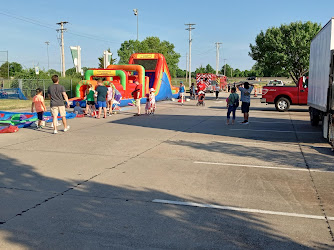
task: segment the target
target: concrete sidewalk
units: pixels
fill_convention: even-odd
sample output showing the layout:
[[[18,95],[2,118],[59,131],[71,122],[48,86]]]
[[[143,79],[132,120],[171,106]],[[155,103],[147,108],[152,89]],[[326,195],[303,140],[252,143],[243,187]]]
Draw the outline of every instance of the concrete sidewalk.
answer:
[[[183,106],[176,102],[158,102],[156,115],[134,117],[135,109],[131,108],[105,119],[81,118],[69,120],[70,130],[53,136],[51,127],[42,130],[22,129],[17,133],[0,135],[0,249],[51,249],[150,248],[281,249],[333,248],[334,208],[334,156],[321,135],[321,129],[309,126],[307,107],[294,107],[287,113],[277,113],[273,106],[261,105],[258,98],[252,98],[250,125],[226,126],[226,93],[222,93],[221,99],[217,101],[208,93],[205,107],[195,107],[196,101],[189,101]],[[240,109],[237,113],[238,121],[242,121]]]

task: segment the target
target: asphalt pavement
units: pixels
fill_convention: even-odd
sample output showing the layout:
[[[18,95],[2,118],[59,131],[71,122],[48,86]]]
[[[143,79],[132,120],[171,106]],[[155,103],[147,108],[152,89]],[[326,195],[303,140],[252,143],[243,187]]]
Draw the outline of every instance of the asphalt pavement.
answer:
[[[135,108],[127,107],[117,114],[105,119],[79,118],[69,120],[70,130],[53,135],[49,126],[41,130],[23,129],[13,134],[0,134],[0,249],[195,249],[334,249],[334,154],[322,136],[320,127],[311,127],[306,107],[292,106],[290,112],[278,113],[273,106],[261,104],[259,98],[253,97],[251,101],[250,124],[241,126],[242,116],[239,107],[236,125],[226,125],[226,93],[221,93],[219,101],[213,98],[213,94],[208,94],[204,107],[197,107],[194,99],[182,105],[173,101],[158,102],[155,115],[134,117]]]

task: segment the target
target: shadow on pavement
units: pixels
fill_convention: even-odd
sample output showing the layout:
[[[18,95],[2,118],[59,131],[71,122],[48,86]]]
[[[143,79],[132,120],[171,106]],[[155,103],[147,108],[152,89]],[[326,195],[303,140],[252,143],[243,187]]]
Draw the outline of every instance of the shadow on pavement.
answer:
[[[181,198],[162,192],[148,189],[140,190],[129,187],[118,187],[94,182],[94,179],[87,181],[72,180],[71,182],[43,176],[36,172],[33,166],[26,165],[4,155],[0,154],[1,159],[0,168],[0,190],[2,199],[0,205],[0,216],[2,223],[0,227],[0,234],[3,240],[0,244],[0,248],[9,248],[14,245],[23,247],[27,249],[65,249],[74,248],[78,249],[101,248],[213,248],[292,249],[303,249],[307,247],[297,243],[273,229],[272,225],[256,216],[246,213],[159,204],[151,203],[152,197],[177,201]],[[320,248],[323,244],[314,242],[312,247]],[[212,145],[210,150],[214,150],[217,145]],[[118,171],[114,169],[105,171]]]

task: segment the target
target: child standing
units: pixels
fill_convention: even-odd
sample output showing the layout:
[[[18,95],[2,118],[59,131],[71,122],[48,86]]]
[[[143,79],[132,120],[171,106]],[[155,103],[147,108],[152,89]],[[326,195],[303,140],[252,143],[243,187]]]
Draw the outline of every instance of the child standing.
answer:
[[[90,114],[92,117],[96,113],[95,110],[95,96],[94,98],[95,92],[91,84],[89,84],[89,85],[86,92],[86,98],[87,102],[86,107],[86,114]]]
[[[42,128],[42,124],[44,111],[46,111],[45,103],[44,102],[43,91],[41,88],[37,88],[36,90],[36,94],[33,98],[32,106],[31,108],[31,112],[33,112],[35,107],[37,114],[38,118],[38,122],[37,129]]]
[[[151,114],[150,113],[150,94],[146,94],[145,96],[146,98],[145,113],[147,115]]]
[[[233,113],[232,124],[233,126],[235,121],[236,115],[235,117],[236,110],[239,105],[239,96],[236,92],[236,88],[232,86],[231,93],[228,98],[227,101],[228,112],[227,113],[227,125],[229,125],[230,116],[231,112]]]
[[[151,88],[150,91],[149,96],[150,110],[150,114],[153,114],[153,116],[155,111],[156,105],[155,96],[155,92],[154,88]]]
[[[115,89],[114,85],[111,84],[107,89],[108,89],[107,94],[107,104],[108,116],[111,116],[112,114],[112,107],[115,94],[114,87]]]

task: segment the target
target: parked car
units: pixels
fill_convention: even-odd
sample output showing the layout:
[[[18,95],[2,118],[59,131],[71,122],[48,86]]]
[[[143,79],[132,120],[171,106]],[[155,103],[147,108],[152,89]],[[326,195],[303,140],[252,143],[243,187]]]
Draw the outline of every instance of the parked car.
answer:
[[[278,80],[272,80],[266,85],[269,86],[283,86],[286,85],[282,82],[284,81]]]
[[[247,80],[257,80],[257,77],[255,76],[250,76],[252,77],[248,77]]]
[[[287,86],[283,85],[277,86],[264,86],[262,90],[262,94],[261,103],[274,104],[277,110],[281,112],[287,111],[291,105],[307,105],[308,87],[308,81],[306,77],[301,77],[298,82],[297,86]]]

